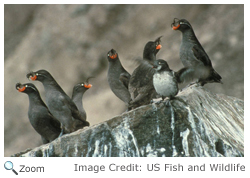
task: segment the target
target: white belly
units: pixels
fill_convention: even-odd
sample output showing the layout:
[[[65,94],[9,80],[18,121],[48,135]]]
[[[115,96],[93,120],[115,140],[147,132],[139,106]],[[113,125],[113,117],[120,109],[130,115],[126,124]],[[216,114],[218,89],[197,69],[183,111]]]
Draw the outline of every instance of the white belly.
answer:
[[[164,72],[160,74],[159,73],[155,73],[153,77],[153,81],[154,87],[157,93],[162,96],[167,97],[174,96],[176,95],[178,91],[178,87],[177,83],[176,83],[174,78],[171,74],[170,72]]]

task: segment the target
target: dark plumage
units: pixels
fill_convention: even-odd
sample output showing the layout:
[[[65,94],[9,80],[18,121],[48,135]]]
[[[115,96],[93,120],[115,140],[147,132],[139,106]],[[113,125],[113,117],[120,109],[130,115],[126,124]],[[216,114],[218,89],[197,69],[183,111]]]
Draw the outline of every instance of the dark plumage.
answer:
[[[130,75],[123,67],[121,63],[117,52],[113,49],[112,49],[107,53],[107,57],[109,64],[107,77],[110,88],[115,95],[120,99],[128,106],[131,99],[130,94],[128,90],[128,84],[130,79]]]
[[[48,71],[44,70],[40,70],[36,72],[31,72],[27,74],[27,78],[40,81],[43,85],[45,90],[45,96],[47,105],[50,111],[62,124],[64,128],[66,133],[70,133],[77,130],[75,126],[75,122],[79,122],[75,120],[77,120],[81,121],[84,126],[89,126],[89,123],[82,118],[75,104],[59,85]]]
[[[36,131],[38,133],[41,135],[43,143],[48,143],[59,137],[60,134],[62,130],[61,129],[61,125],[59,121],[52,115],[47,107],[41,98],[39,92],[35,86],[34,84],[30,83],[23,84],[19,83],[16,84],[16,89],[20,92],[25,93],[27,94],[29,98],[29,102],[28,117],[31,124]]]
[[[180,19],[175,18],[173,24],[172,22],[172,26],[173,30],[178,30],[182,32],[182,40],[179,55],[180,53],[180,58],[182,62],[185,67],[193,67],[199,69],[200,73],[200,75],[198,78],[198,82],[203,86],[204,84],[213,82],[222,83],[221,80],[222,79],[220,75],[213,69],[211,61],[209,57],[201,45],[197,38],[191,25],[187,20],[183,19],[179,20]]]
[[[156,97],[156,93],[154,88],[152,79],[153,79],[154,70],[143,62],[133,71],[129,83],[129,91],[131,95],[132,100],[130,103],[133,108],[138,107],[142,105],[145,105],[150,103],[152,99]],[[143,53],[143,60],[147,63],[153,64],[156,59],[156,55],[161,48],[160,40],[162,36],[158,38],[154,41],[150,41],[145,45]]]
[[[73,89],[72,98],[73,101],[76,105],[83,119],[86,120],[86,113],[83,107],[82,103],[82,99],[83,95],[88,89],[92,87],[92,85],[90,84],[85,83],[87,84],[84,83],[86,82],[82,82],[77,84],[76,84]]]
[[[86,121],[87,117],[86,111],[85,111],[83,107],[82,100],[83,95],[88,89],[92,87],[92,85],[88,83],[89,78],[85,81],[87,82],[82,82],[75,85],[73,89],[72,98],[73,101],[76,105],[79,111],[82,118]],[[79,129],[83,127],[84,127],[84,123],[83,123],[80,121],[78,121],[77,126]]]

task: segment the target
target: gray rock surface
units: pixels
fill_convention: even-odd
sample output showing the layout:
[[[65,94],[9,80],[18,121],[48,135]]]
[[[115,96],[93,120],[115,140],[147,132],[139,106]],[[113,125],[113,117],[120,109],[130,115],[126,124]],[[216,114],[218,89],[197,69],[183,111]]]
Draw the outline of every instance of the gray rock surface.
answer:
[[[165,103],[153,103],[122,114],[104,122],[75,132],[61,137],[48,144],[36,148],[23,154],[15,156],[32,157],[126,157],[237,157],[244,156],[244,104],[242,100],[221,94],[214,94],[204,88],[192,86],[179,93],[176,99],[171,101],[171,105],[165,107]]]
[[[214,68],[222,77],[223,85],[217,84],[209,84],[204,87],[215,93],[221,93],[243,99],[244,95],[244,5],[146,5],[36,5],[9,5],[5,4],[5,27],[4,38],[5,45],[4,84],[4,155],[9,156],[28,147],[33,148],[42,144],[41,139],[29,123],[27,115],[28,107],[28,98],[16,91],[14,86],[18,82],[25,83],[29,81],[25,77],[28,72],[46,68],[70,97],[72,93],[73,86],[91,76],[96,76],[91,82],[93,86],[83,97],[83,104],[87,114],[87,120],[93,125],[103,122],[125,111],[125,104],[116,97],[109,88],[107,80],[107,63],[106,54],[112,48],[116,49],[124,67],[131,73],[137,66],[133,59],[142,56],[143,48],[147,41],[152,40],[159,36],[163,35],[162,42],[163,47],[156,57],[167,60],[170,67],[176,71],[183,67],[179,57],[179,50],[181,39],[181,34],[171,29],[172,18],[187,18],[192,25],[199,40],[210,57]],[[41,94],[44,99],[44,88],[40,83],[34,82]]]

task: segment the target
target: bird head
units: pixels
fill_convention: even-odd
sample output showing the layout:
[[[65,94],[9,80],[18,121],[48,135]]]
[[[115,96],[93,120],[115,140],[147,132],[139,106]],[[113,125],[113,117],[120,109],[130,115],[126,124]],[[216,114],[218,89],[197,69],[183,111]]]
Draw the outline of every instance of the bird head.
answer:
[[[18,83],[16,84],[16,88],[19,92],[28,93],[26,94],[34,92],[38,92],[38,91],[34,84],[30,83],[20,84],[22,83]]]
[[[95,78],[93,77],[88,77],[85,82],[82,82],[75,85],[73,89],[73,93],[76,92],[85,91],[91,88],[93,86],[89,83],[89,79],[91,78]]]
[[[153,69],[154,67],[156,71],[158,71],[165,70],[170,71],[170,69],[167,62],[166,61],[162,59],[157,59],[159,60],[155,60],[154,62]]]
[[[190,23],[185,19],[183,19],[179,20],[178,18],[174,18],[173,23],[171,25],[172,29],[175,30],[185,31],[187,29],[192,29],[192,27]]]
[[[27,78],[33,81],[35,81],[37,78],[37,76],[35,72],[29,72],[26,76]]]
[[[155,41],[151,41],[147,42],[144,48],[143,54],[143,58],[145,59],[152,60],[153,57],[154,59],[156,55],[162,47],[161,42],[161,40],[162,36],[158,37]]]
[[[93,86],[89,83],[89,79],[91,78],[93,78],[95,77],[88,77],[84,83],[84,87],[88,89],[92,87]]]
[[[49,72],[45,70],[39,70],[35,72],[29,72],[26,76],[27,78],[33,81],[36,81],[37,80],[42,82],[43,81],[46,79],[53,79],[53,78]]]
[[[118,55],[114,49],[112,49],[107,53],[107,57],[109,61],[111,61],[118,58]]]
[[[164,36],[162,36],[158,37],[154,42],[155,42],[156,50],[156,54],[162,47],[161,42],[161,38]]]

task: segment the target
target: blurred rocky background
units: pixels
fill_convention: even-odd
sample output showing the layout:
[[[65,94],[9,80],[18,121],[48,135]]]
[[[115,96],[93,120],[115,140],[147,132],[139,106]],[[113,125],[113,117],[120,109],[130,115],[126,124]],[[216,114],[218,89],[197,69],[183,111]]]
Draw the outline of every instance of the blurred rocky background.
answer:
[[[220,93],[244,99],[244,5],[4,5],[4,12],[4,91],[4,137],[5,157],[23,150],[41,145],[41,138],[30,125],[27,114],[28,108],[28,96],[19,92],[14,88],[17,82],[25,83],[30,82],[26,77],[26,73],[44,68],[49,71],[69,96],[71,96],[73,86],[77,83],[83,81],[90,76],[96,76],[89,82],[94,86],[86,92],[83,98],[84,106],[87,113],[87,120],[93,125],[111,118],[125,111],[125,104],[114,95],[109,88],[107,81],[107,72],[108,62],[106,58],[107,53],[112,47],[118,52],[123,65],[131,74],[138,64],[133,59],[142,56],[143,47],[149,40],[154,40],[159,36],[163,35],[162,42],[163,47],[157,56],[168,61],[170,67],[174,70],[178,70],[183,66],[179,58],[179,48],[181,40],[181,32],[171,30],[172,18],[186,18],[192,25],[197,37],[210,57],[215,69],[222,77],[223,84],[209,84],[204,86],[215,93]],[[38,88],[44,98],[44,89],[41,83],[32,81]]]

